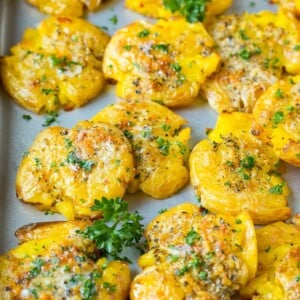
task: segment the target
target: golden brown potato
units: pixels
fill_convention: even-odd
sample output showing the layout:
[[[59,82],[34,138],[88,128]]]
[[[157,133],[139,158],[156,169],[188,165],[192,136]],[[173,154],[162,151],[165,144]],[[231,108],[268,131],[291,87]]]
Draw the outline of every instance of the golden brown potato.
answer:
[[[27,29],[21,42],[11,49],[12,55],[3,57],[1,61],[1,77],[4,87],[17,103],[27,109],[37,113],[41,113],[54,111],[62,106],[66,111],[83,105],[95,97],[102,89],[104,84],[104,80],[102,72],[102,59],[105,48],[109,40],[108,35],[93,25],[81,19],[68,17],[50,17],[40,23],[36,29]]]
[[[62,0],[56,1],[58,0],[27,0],[28,3],[35,6],[42,12],[49,15],[62,16],[70,16],[79,17],[83,15],[85,7],[90,11],[96,10],[100,5],[102,1],[100,0]]]
[[[170,107],[187,105],[191,103],[199,93],[200,85],[205,81],[206,77],[215,71],[219,62],[219,57],[212,49],[213,45],[213,41],[210,37],[201,23],[188,24],[184,19],[177,19],[168,21],[160,20],[155,24],[151,24],[144,21],[138,21],[133,23],[126,27],[121,29],[115,33],[107,47],[105,52],[103,64],[103,71],[106,77],[117,81],[116,93],[119,97],[129,100],[150,100],[158,102]]]
[[[17,172],[16,185],[17,197],[27,203],[36,205],[40,209],[62,213],[67,219],[97,216],[90,209],[96,199],[122,197],[126,190],[128,184],[134,176],[133,158],[130,145],[122,132],[113,126],[101,123],[93,124],[85,120],[70,130],[58,126],[45,129],[36,138],[28,152],[24,156]]]
[[[262,129],[255,124],[253,115],[239,112],[234,113],[224,113],[220,115],[215,128],[209,135],[207,139],[203,140],[195,146],[190,156],[190,171],[191,181],[196,193],[201,199],[201,204],[209,210],[215,213],[225,213],[238,214],[245,210],[249,212],[255,224],[263,224],[286,219],[290,217],[290,209],[287,205],[287,198],[289,191],[287,184],[280,176],[278,166],[279,160],[271,146],[258,138],[262,135]]]
[[[189,176],[188,171],[185,165],[185,159],[188,154],[188,143],[190,135],[190,128],[186,128],[181,130],[181,126],[187,122],[184,119],[167,108],[153,102],[133,101],[124,101],[107,107],[94,116],[92,122],[102,122],[117,126],[127,137],[132,146],[134,156],[135,160],[136,174],[134,178],[130,183],[128,191],[133,193],[140,189],[147,194],[159,199],[168,197],[174,194],[187,183]]]
[[[101,258],[94,244],[77,231],[83,231],[90,223],[86,221],[73,221],[69,222],[62,222],[30,225],[18,230],[17,236],[21,236],[21,244],[4,255],[0,257],[0,296],[1,300],[23,299],[45,299],[49,300],[66,299],[124,300],[128,298],[130,281],[130,270],[126,263],[119,261],[114,261],[108,262],[105,258]]]
[[[257,249],[255,231],[251,218],[246,212],[235,217],[228,215],[215,215],[211,214],[203,215],[197,205],[189,203],[184,203],[170,209],[153,219],[146,229],[145,234],[150,251],[139,258],[139,264],[143,271],[135,277],[131,285],[130,295],[132,300],[155,299],[165,300],[174,299],[229,299],[255,275],[257,264]]]
[[[172,12],[168,7],[168,5],[165,6],[163,0],[125,0],[125,6],[130,9],[137,12],[150,17],[157,18],[163,18],[167,19],[173,16],[179,16],[183,14],[178,11]],[[213,0],[205,2],[205,15],[209,16],[221,14],[224,11],[232,4],[232,0]],[[173,1],[168,1],[171,2]]]
[[[286,12],[290,12],[298,16],[299,18],[300,14],[300,1],[298,0],[272,0],[269,2],[275,3],[279,5],[279,9],[282,10]]]
[[[297,76],[284,79],[277,82],[268,89],[257,101],[253,110],[253,114],[258,123],[266,130],[268,136],[276,152],[281,159],[293,165],[300,166],[300,76]]]
[[[223,61],[219,71],[212,75],[203,87],[203,93],[206,98],[213,109],[220,113],[224,111],[235,111],[252,112],[255,102],[260,95],[283,74],[284,68],[288,73],[297,74],[300,72],[300,51],[297,50],[300,43],[300,38],[298,25],[298,21],[291,15],[287,15],[282,12],[277,14],[267,11],[263,11],[256,14],[247,14],[222,16],[207,24],[208,31],[214,39]]]
[[[258,271],[256,277],[252,280],[244,287],[241,290],[242,297],[260,300],[266,299],[279,300],[297,300],[300,296],[300,274],[299,270],[300,264],[300,227],[293,224],[287,224],[280,221],[257,230],[258,256]]]

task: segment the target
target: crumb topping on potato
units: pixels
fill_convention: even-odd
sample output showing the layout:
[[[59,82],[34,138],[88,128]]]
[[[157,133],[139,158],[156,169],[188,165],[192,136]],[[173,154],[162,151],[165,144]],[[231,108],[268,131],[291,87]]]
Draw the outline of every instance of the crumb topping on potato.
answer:
[[[253,112],[254,117],[266,132],[267,137],[267,141],[270,141],[278,156],[283,160],[293,165],[300,166],[300,76],[293,76],[278,81],[267,90],[257,101],[254,107]]]
[[[184,203],[170,209],[154,218],[146,228],[145,235],[150,251],[140,257],[139,264],[143,269],[142,273],[135,277],[131,286],[131,299],[147,299],[151,298],[168,299],[229,299],[249,280],[254,277],[257,262],[256,243],[255,231],[250,217],[246,213],[236,216],[206,214],[202,215],[200,209],[196,204]]]
[[[109,261],[101,256],[92,242],[79,233],[91,223],[87,221],[74,221],[72,222],[62,222],[43,224],[36,224],[32,227],[27,226],[18,230],[18,234],[30,236],[30,231],[33,231],[33,235],[14,249],[0,257],[0,299],[47,299],[51,300],[60,299],[69,299],[73,300],[78,299],[114,299],[119,300],[126,299],[129,291],[130,279],[130,271],[127,263],[120,261]],[[46,229],[50,225],[50,230]]]
[[[100,213],[90,211],[90,207],[94,204],[94,199],[122,197],[135,173],[131,147],[123,133],[113,126],[101,123],[93,124],[87,121],[82,121],[70,130],[59,126],[47,128],[38,135],[30,148],[25,154],[18,169],[16,181],[17,197],[23,201],[34,205],[43,210],[62,213],[67,219],[82,218],[91,218],[96,216]]]
[[[145,21],[137,21],[117,31],[113,36],[105,51],[103,66],[103,71],[106,78],[117,81],[116,94],[122,98],[129,100],[149,100],[158,102],[169,107],[182,106],[192,103],[199,93],[200,86],[205,81],[206,77],[213,73],[217,68],[219,61],[219,57],[213,50],[214,43],[201,23],[187,23],[183,18],[168,21],[160,20],[155,24],[151,24]]]
[[[1,78],[4,86],[7,91],[17,103],[23,107],[36,113],[43,113],[55,111],[61,107],[67,110],[72,110],[85,104],[99,94],[104,85],[104,79],[102,71],[102,62],[104,50],[109,40],[109,36],[98,28],[84,20],[71,17],[49,17],[40,23],[35,29],[31,28],[25,31],[22,41],[18,44],[11,48],[11,56],[4,56],[1,60]]]
[[[245,210],[249,212],[255,224],[263,224],[270,223],[274,221],[288,219],[290,216],[290,209],[287,205],[287,198],[289,191],[287,184],[281,176],[279,168],[279,160],[274,151],[272,146],[260,139],[263,130],[257,126],[252,115],[243,113],[236,112],[234,113],[224,113],[219,116],[215,129],[210,132],[207,139],[203,140],[196,145],[190,156],[190,171],[191,181],[196,193],[201,199],[202,206],[215,213],[231,213],[235,214],[240,213]]]
[[[129,192],[134,193],[140,189],[147,194],[159,199],[168,197],[174,194],[186,184],[189,178],[188,171],[185,165],[185,161],[189,152],[188,143],[190,136],[190,128],[181,128],[186,122],[182,117],[176,114],[167,108],[153,102],[137,101],[123,101],[104,108],[92,118],[92,122],[101,122],[108,123],[117,127],[123,132],[132,146],[135,163],[136,173],[128,188]]]
[[[282,12],[274,13],[267,11],[263,11],[255,14],[244,13],[240,15],[225,15],[207,22],[207,28],[216,43],[217,50],[221,56],[222,60],[221,66],[217,72],[213,74],[203,87],[203,93],[206,98],[213,109],[220,113],[224,111],[241,111],[250,113],[258,97],[271,85],[286,72],[293,74],[298,74],[300,70],[299,58],[300,52],[294,49],[300,42],[300,37],[298,27],[298,21],[292,16]]]

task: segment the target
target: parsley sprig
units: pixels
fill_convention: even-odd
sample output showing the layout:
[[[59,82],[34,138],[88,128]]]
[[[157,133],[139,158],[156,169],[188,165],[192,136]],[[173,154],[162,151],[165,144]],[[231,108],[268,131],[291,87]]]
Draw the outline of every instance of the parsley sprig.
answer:
[[[103,218],[95,221],[84,230],[83,234],[88,238],[94,241],[97,247],[102,253],[104,255],[108,257],[110,256],[114,259],[129,260],[125,257],[120,257],[121,252],[127,247],[131,247],[139,242],[143,234],[143,225],[139,222],[144,218],[136,212],[132,213],[128,211],[128,204],[118,196],[116,199],[108,199],[103,196],[101,200],[94,200],[95,204],[91,207],[92,211],[102,211]]]
[[[173,13],[177,12],[184,17],[185,17],[188,22],[193,23],[197,22],[201,22],[205,19],[206,5],[209,0],[163,0],[163,4],[165,8],[169,10]]]

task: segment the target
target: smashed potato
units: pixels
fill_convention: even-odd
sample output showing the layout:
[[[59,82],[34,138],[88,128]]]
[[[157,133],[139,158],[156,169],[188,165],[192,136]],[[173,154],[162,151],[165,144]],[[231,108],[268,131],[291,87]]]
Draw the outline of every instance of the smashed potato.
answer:
[[[27,29],[21,42],[11,49],[12,55],[1,58],[1,78],[4,86],[7,91],[14,99],[19,104],[25,108],[36,113],[41,113],[55,111],[61,106],[66,110],[70,110],[83,105],[92,99],[102,90],[104,83],[104,79],[102,71],[102,59],[105,48],[109,40],[109,36],[105,33],[95,26],[81,19],[68,17],[50,17],[40,23],[36,29]]]
[[[216,42],[217,48],[223,60],[220,69],[214,74],[210,78],[203,86],[203,94],[208,100],[211,107],[220,113],[224,111],[230,112],[235,111],[252,112],[253,107],[258,97],[271,85],[277,81],[282,75],[284,70],[292,74],[298,74],[300,71],[300,52],[296,50],[300,42],[300,34],[298,26],[298,22],[292,15],[288,15],[281,12],[277,14],[267,11],[263,11],[255,14],[247,14],[222,16],[207,24],[208,31],[212,36]]]
[[[153,102],[137,101],[123,101],[105,108],[96,115],[92,120],[94,122],[102,122],[111,124],[117,126],[125,134],[132,146],[136,166],[136,173],[134,179],[129,183],[128,191],[133,193],[140,189],[147,194],[159,199],[169,197],[175,193],[186,184],[189,178],[188,170],[185,165],[185,159],[188,154],[188,143],[190,135],[190,128],[186,128],[181,130],[181,126],[187,122],[184,119],[167,108]]]
[[[126,263],[119,261],[114,261],[108,262],[105,258],[101,258],[94,244],[77,231],[83,231],[90,223],[86,221],[71,221],[71,222],[43,223],[23,227],[17,231],[17,235],[21,240],[21,244],[4,255],[0,257],[0,297],[2,300],[17,299],[47,299],[51,300],[60,299],[93,299],[118,300],[127,299],[129,293],[130,277],[130,270]]]
[[[164,5],[164,0],[125,0],[125,6],[130,9],[137,12],[149,17],[158,18],[162,18],[167,19],[173,16],[180,16],[183,14],[175,10],[174,12],[167,6],[169,5]],[[221,13],[231,6],[232,0],[212,0],[205,3],[205,15],[209,16],[221,14]],[[185,6],[181,6],[182,9]]]
[[[251,215],[255,224],[264,224],[279,220],[283,220],[290,217],[290,209],[287,205],[287,198],[289,190],[285,181],[281,178],[278,167],[279,160],[271,146],[258,138],[262,135],[262,129],[255,124],[253,116],[250,114],[237,112],[233,113],[224,113],[219,116],[215,129],[211,131],[207,139],[203,140],[195,146],[189,158],[191,182],[194,187],[196,193],[201,199],[201,204],[210,211],[216,213],[225,213],[238,214],[245,210]]]
[[[246,212],[236,216],[207,214],[203,215],[197,205],[189,203],[184,203],[170,209],[153,219],[146,229],[145,234],[150,251],[139,258],[139,264],[143,271],[135,277],[131,285],[130,294],[132,300],[155,299],[165,300],[174,299],[229,299],[255,275],[257,264],[257,252],[255,230],[251,218]]]
[[[282,10],[286,12],[290,12],[298,16],[299,18],[300,14],[300,1],[298,0],[271,0],[272,3],[275,3],[279,5],[279,9]]]
[[[254,107],[253,112],[254,117],[267,133],[275,150],[281,159],[293,165],[300,166],[300,76],[283,79],[277,82],[268,89],[257,101]]]
[[[117,31],[112,38],[105,51],[103,66],[103,71],[106,77],[117,81],[116,94],[122,98],[130,100],[150,100],[158,102],[170,107],[187,105],[191,103],[199,93],[200,85],[205,81],[206,77],[213,73],[216,69],[219,62],[219,57],[212,49],[213,45],[213,41],[210,37],[201,23],[188,24],[184,19],[177,19],[168,21],[160,20],[155,24],[151,24],[144,21],[137,21],[128,26]]]
[[[279,300],[296,300],[300,298],[300,273],[299,269],[300,263],[300,225],[288,224],[282,222],[278,222],[264,227],[257,230],[258,256],[258,271],[256,277],[252,280],[244,287],[241,290],[242,297],[260,300],[266,299]]]
[[[70,16],[79,17],[83,15],[85,7],[90,11],[96,10],[100,5],[102,1],[100,0],[59,0],[61,1],[53,0],[26,0],[27,2],[36,7],[42,12],[49,15],[62,16]]]
[[[129,183],[134,175],[133,157],[131,147],[126,138],[116,127],[101,123],[93,124],[84,120],[71,130],[59,126],[48,128],[42,131],[36,138],[28,152],[26,152],[22,160],[17,173],[16,184],[17,197],[23,201],[37,206],[39,209],[61,213],[68,219],[88,217],[94,217],[98,215],[89,208],[94,204],[94,200],[104,197],[110,199],[123,196]]]

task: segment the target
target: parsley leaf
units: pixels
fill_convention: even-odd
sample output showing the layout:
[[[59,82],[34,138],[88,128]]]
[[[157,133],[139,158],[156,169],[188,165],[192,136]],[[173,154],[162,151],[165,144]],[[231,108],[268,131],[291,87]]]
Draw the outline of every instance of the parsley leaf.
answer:
[[[90,172],[92,168],[95,164],[93,161],[89,160],[85,160],[80,158],[76,155],[75,151],[70,151],[67,156],[66,161],[68,163],[73,165],[77,165],[77,166],[85,171]]]
[[[284,120],[284,113],[281,111],[276,111],[272,117],[272,127],[275,128]]]
[[[139,222],[144,218],[136,212],[130,213],[128,210],[128,203],[124,201],[119,197],[112,199],[108,199],[104,197],[100,200],[94,200],[95,205],[91,207],[91,211],[101,211],[104,218],[94,221],[92,225],[86,228],[83,233],[86,237],[94,241],[97,248],[101,251],[103,255],[110,256],[115,259],[129,260],[125,257],[120,259],[120,254],[124,248],[129,247],[139,242],[143,233],[143,225]]]
[[[271,187],[269,190],[270,195],[271,194],[275,194],[282,195],[283,193],[283,188],[285,184],[285,182],[282,182],[282,183]]]
[[[205,18],[206,4],[209,0],[163,0],[163,4],[165,8],[169,10],[173,13],[177,12],[181,15],[186,18],[186,20],[190,23],[198,22],[202,22]]]
[[[51,125],[52,123],[57,122],[58,113],[56,112],[49,112],[47,117],[45,121],[42,125],[43,127],[47,127]]]

